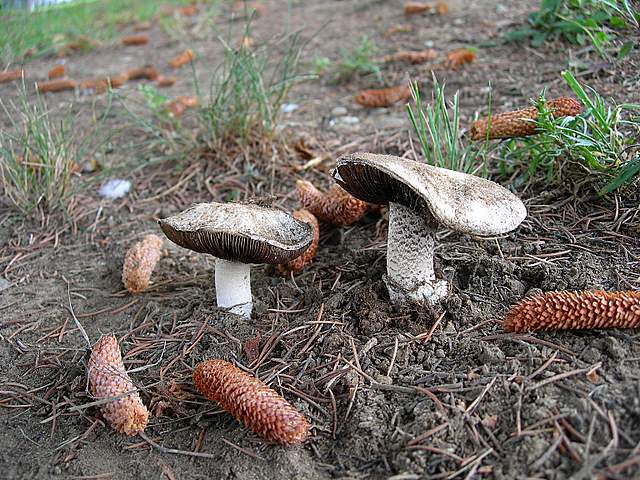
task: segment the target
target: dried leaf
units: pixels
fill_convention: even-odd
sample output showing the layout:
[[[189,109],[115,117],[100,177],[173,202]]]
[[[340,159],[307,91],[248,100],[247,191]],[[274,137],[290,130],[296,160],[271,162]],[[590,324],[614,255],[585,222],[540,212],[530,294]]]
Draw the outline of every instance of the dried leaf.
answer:
[[[133,30],[136,32],[145,31],[150,29],[152,25],[151,22],[147,21],[140,21],[142,22],[138,22],[133,25]]]
[[[191,4],[193,5],[182,6],[176,7],[175,12],[183,16],[194,16],[198,13],[198,9],[196,4]]]
[[[232,12],[237,13],[241,13],[245,12],[245,8],[248,15],[250,16],[254,14],[258,17],[262,17],[265,13],[265,7],[261,3],[256,1],[245,4],[245,1],[241,0],[235,0],[231,8]]]
[[[253,363],[258,357],[259,353],[259,349],[261,337],[259,333],[257,333],[256,336],[244,342],[243,348],[246,358],[249,363]]]
[[[76,37],[74,41],[62,47],[58,50],[57,55],[60,58],[67,56],[72,53],[79,51],[83,51],[95,47],[99,45],[96,41],[91,39],[83,35],[79,35],[81,36]]]
[[[94,90],[97,94],[103,93],[107,91],[109,87],[109,77],[103,77],[105,78],[92,79],[81,81],[78,87],[83,90]]]
[[[459,49],[451,51],[447,54],[447,58],[443,64],[444,68],[450,69],[454,70],[463,65],[468,63],[472,63],[476,60],[476,56],[475,52],[469,49]]]
[[[404,5],[404,12],[405,16],[409,16],[414,15],[425,13],[435,13],[439,15],[444,15],[448,13],[449,9],[447,2],[439,2],[435,4],[424,3],[420,2],[409,2]]]
[[[175,99],[168,104],[168,108],[175,118],[182,116],[188,108],[194,108],[198,106],[198,101],[197,97],[193,96],[180,96]]]
[[[294,148],[297,153],[299,153],[302,158],[306,160],[309,160],[316,157],[316,153],[307,146],[306,141],[304,137],[300,137],[296,143],[294,144]]]
[[[241,48],[247,50],[251,50],[255,45],[255,39],[249,36],[242,36],[238,43],[238,48],[240,49]]]

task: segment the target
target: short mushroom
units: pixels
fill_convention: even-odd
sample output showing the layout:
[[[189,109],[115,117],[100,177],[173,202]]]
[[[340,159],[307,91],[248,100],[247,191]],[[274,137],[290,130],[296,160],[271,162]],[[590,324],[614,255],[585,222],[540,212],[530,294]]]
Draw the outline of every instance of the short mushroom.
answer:
[[[355,197],[374,204],[389,204],[389,227],[387,245],[387,285],[391,301],[398,304],[413,302],[435,304],[447,295],[448,289],[446,281],[436,279],[434,273],[435,232],[438,224],[459,232],[477,235],[496,235],[512,231],[523,221],[527,214],[526,208],[519,198],[498,184],[475,176],[437,167],[395,156],[366,153],[355,153],[338,159],[332,175],[336,182]]]
[[[217,303],[218,307],[229,308],[231,312],[249,318],[252,310],[252,298],[250,282],[250,264],[278,264],[288,262],[302,254],[314,239],[311,226],[278,209],[251,204],[231,203],[202,203],[195,205],[176,215],[159,220],[160,227],[168,238],[179,246],[201,253],[206,253],[216,257],[215,268],[215,280]]]

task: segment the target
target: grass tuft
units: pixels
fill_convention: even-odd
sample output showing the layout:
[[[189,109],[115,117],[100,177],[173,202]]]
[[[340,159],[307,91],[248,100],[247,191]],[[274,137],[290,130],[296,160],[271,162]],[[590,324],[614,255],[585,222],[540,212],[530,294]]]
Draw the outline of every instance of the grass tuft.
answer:
[[[608,57],[607,49],[619,35],[619,31],[630,27],[638,28],[640,17],[640,11],[631,5],[630,0],[541,0],[538,10],[530,14],[528,18],[528,26],[510,31],[504,36],[509,40],[515,41],[530,40],[532,47],[538,47],[547,41],[562,38],[571,43],[579,45],[586,45],[589,41],[601,57]],[[621,45],[618,51],[618,58],[625,56],[633,47],[633,41],[628,41]]]
[[[424,106],[417,82],[410,82],[413,104],[407,104],[407,111],[411,124],[420,144],[422,155],[427,164],[457,171],[479,175],[484,177],[488,175],[482,144],[476,143],[465,145],[461,135],[458,91],[453,97],[449,104],[445,93],[445,84],[440,84],[434,76],[431,103]]]
[[[50,212],[63,208],[69,195],[71,177],[74,170],[82,161],[85,151],[84,144],[75,137],[72,113],[67,111],[57,120],[49,110],[39,95],[34,102],[29,102],[24,91],[20,96],[18,105],[14,104],[8,105],[0,100],[0,105],[12,125],[12,131],[0,130],[0,180],[4,194],[13,206],[27,215],[37,209]]]
[[[376,49],[374,44],[367,35],[363,35],[360,40],[359,44],[351,50],[341,49],[341,62],[337,65],[335,73],[335,79],[336,83],[346,82],[357,75],[366,75],[373,74],[379,82],[383,82],[382,74],[380,68],[372,57]]]
[[[224,59],[214,75],[210,90],[208,101],[200,110],[200,116],[206,135],[205,141],[211,149],[218,150],[228,142],[244,144],[254,141],[271,140],[277,126],[281,108],[286,99],[291,86],[305,78],[299,72],[299,62],[304,43],[299,32],[285,36],[278,45],[267,43],[254,50],[244,45],[234,48],[221,38],[225,49]],[[250,37],[250,25],[246,26],[245,37]],[[284,47],[284,52],[278,56],[275,52]]]
[[[188,157],[192,155],[217,156],[240,147],[260,148],[271,143],[277,131],[282,108],[293,85],[312,76],[300,74],[300,56],[306,43],[301,37],[300,31],[261,44],[257,49],[243,43],[234,48],[227,39],[219,38],[224,48],[224,56],[220,64],[213,73],[208,92],[203,92],[198,84],[194,64],[192,68],[194,87],[200,105],[180,119],[169,112],[170,99],[148,84],[138,88],[143,99],[125,98],[115,94],[133,121],[133,126],[140,129],[146,137],[143,148],[160,153],[163,159]],[[250,21],[245,27],[243,37],[251,37]],[[141,110],[151,115],[141,115]]]
[[[544,91],[535,103],[538,110],[538,117],[536,121],[539,133],[532,137],[507,142],[504,152],[505,160],[513,165],[526,165],[526,177],[533,177],[542,169],[545,173],[546,182],[551,182],[554,178],[561,182],[560,171],[564,162],[579,166],[582,172],[588,172],[588,182],[601,196],[616,191],[622,191],[637,183],[640,176],[640,115],[640,104],[610,104],[592,88],[581,85],[570,72],[565,71],[562,75],[567,84],[585,107],[585,112],[575,117],[554,118],[545,105]]]
[[[5,63],[20,61],[25,58],[36,58],[54,53],[60,48],[81,38],[87,48],[92,48],[87,38],[93,41],[108,41],[120,35],[118,27],[124,24],[152,19],[158,12],[162,5],[189,5],[191,0],[166,0],[162,2],[147,0],[139,0],[135,1],[123,0],[93,1],[81,0],[72,2],[36,8],[35,10],[0,8],[0,23],[2,30],[0,37],[0,60]]]

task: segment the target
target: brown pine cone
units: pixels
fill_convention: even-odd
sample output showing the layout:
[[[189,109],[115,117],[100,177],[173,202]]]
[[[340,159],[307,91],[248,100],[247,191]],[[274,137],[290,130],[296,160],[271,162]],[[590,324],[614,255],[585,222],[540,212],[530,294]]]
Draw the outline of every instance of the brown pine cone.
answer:
[[[470,131],[473,140],[481,140],[487,138],[487,129],[490,128],[488,139],[494,139],[531,136],[536,133],[536,126],[535,121],[537,118],[538,112],[535,106],[529,108],[515,111],[501,113],[491,116],[490,118],[478,120],[471,124]],[[567,116],[575,116],[581,113],[583,109],[582,105],[575,99],[568,97],[561,97],[547,102],[547,107],[556,118]]]
[[[57,80],[44,81],[36,83],[36,90],[41,93],[48,92],[57,92],[67,90],[73,90],[77,87],[77,83],[73,80],[69,79],[55,79]]]
[[[338,226],[344,226],[353,224],[364,216],[370,207],[370,204],[354,197],[341,187],[337,185],[332,186],[326,193],[320,192],[314,185],[307,181],[302,180],[298,180],[296,185],[299,201],[303,208],[309,211],[319,220],[323,222]]]
[[[312,226],[313,232],[313,240],[305,252],[298,257],[285,264],[280,264],[277,269],[282,273],[290,272],[299,273],[309,264],[311,264],[316,254],[319,241],[319,224],[317,218],[312,213],[305,209],[296,210],[291,216]]]
[[[309,425],[305,417],[273,389],[257,378],[244,372],[228,362],[221,360],[209,360],[197,365],[193,375],[194,383],[198,391],[209,399],[214,401],[247,427],[264,438],[271,441],[284,444],[300,443],[308,437]]]
[[[127,252],[123,266],[122,277],[123,284],[130,293],[139,293],[143,291],[148,287],[151,275],[155,267],[161,256],[161,251],[163,243],[161,239],[155,234],[146,235],[143,240],[137,243],[132,247]]]
[[[168,63],[171,68],[176,69],[188,63],[194,59],[194,52],[190,49],[188,49],[183,52],[170,60]]]
[[[100,408],[103,416],[114,429],[129,436],[135,435],[143,431],[148,422],[149,412],[143,404],[132,381],[125,370],[117,340],[114,336],[102,336],[93,348],[87,366],[88,385],[91,393],[97,400],[101,399],[120,396],[127,392],[134,392],[104,404]]]
[[[553,291],[524,299],[509,311],[504,322],[504,328],[509,331],[518,332],[569,329],[631,328],[640,328],[640,292],[632,291],[613,292],[597,291],[581,291],[577,292],[561,291]]]
[[[355,98],[356,103],[366,107],[373,108],[388,107],[400,101],[407,101],[411,96],[410,86],[404,85],[399,86],[381,89],[364,90],[357,94]]]

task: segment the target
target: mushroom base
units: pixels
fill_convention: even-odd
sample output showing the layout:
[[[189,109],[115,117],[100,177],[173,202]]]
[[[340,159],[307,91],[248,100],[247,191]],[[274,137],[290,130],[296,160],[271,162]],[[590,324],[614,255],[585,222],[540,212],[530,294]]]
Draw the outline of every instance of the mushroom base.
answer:
[[[424,213],[416,214],[412,209],[396,203],[390,203],[388,240],[387,245],[387,275],[386,282],[391,301],[396,304],[413,303],[422,303],[435,304],[448,295],[448,285],[446,281],[436,279],[434,271],[435,230]]]
[[[416,303],[414,304],[426,303],[433,306],[448,295],[448,284],[446,280],[435,280],[419,285],[415,286],[412,290],[408,290],[401,285],[396,284],[387,276],[383,279],[387,287],[391,302],[395,304],[399,304]]]
[[[217,258],[215,265],[215,284],[216,290],[217,306],[221,308],[228,308],[230,312],[242,316],[246,318],[250,318],[252,310],[252,296],[250,282],[250,265],[237,262],[233,262]]]

